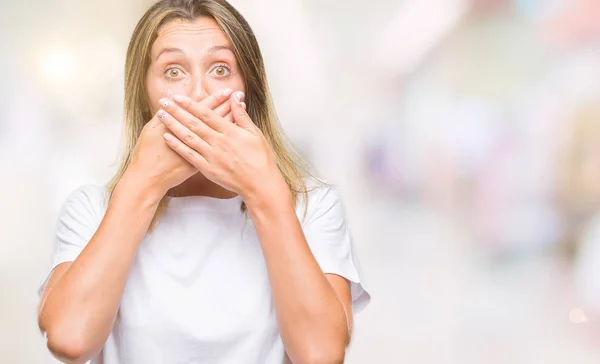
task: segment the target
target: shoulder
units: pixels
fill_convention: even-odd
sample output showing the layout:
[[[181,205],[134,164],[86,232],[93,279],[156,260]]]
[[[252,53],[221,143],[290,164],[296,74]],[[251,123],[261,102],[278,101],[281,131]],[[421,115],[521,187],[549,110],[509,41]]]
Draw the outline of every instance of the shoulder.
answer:
[[[326,203],[324,204],[340,201],[342,200],[338,187],[324,180],[319,180],[311,179],[307,181],[308,202],[309,206],[317,206]]]
[[[105,213],[107,205],[109,192],[105,187],[91,184],[85,184],[87,185],[82,185],[73,190],[65,199],[61,211],[61,215],[72,213],[81,214],[86,214],[96,218]]]
[[[311,179],[307,179],[306,181],[307,192],[306,199],[301,197],[298,204],[299,208],[299,211],[303,216],[305,212],[306,222],[316,219],[325,215],[332,216],[343,217],[345,214],[344,206],[341,195],[338,188],[334,185],[323,180]]]
[[[108,196],[109,192],[105,187],[97,185],[91,184],[86,184],[78,187],[72,191],[69,195],[66,200],[68,202],[77,202],[91,204],[103,204]]]

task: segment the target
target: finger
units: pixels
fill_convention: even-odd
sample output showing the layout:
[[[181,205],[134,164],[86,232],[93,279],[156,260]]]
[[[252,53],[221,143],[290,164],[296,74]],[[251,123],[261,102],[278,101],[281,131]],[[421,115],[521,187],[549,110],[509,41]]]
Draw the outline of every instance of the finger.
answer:
[[[158,112],[158,117],[165,126],[182,142],[196,151],[202,155],[206,155],[206,154],[210,149],[210,145],[203,139],[198,135],[192,132],[176,119],[164,110]]]
[[[235,121],[233,119],[233,115],[230,111],[225,117],[226,120],[230,121],[230,122],[235,124]],[[242,106],[246,109],[246,104],[242,102]],[[229,103],[230,102],[226,103],[230,108],[231,104]]]
[[[180,107],[174,102],[168,99],[164,98],[159,100],[161,107],[174,118],[193,133],[199,136],[209,143],[217,135],[215,131],[204,123],[199,121],[195,116],[191,114],[186,110]]]
[[[227,99],[227,102],[225,102],[218,106],[214,109],[215,113],[220,116],[222,117],[226,117],[229,113],[230,115],[231,107],[230,101],[229,103]]]
[[[162,125],[162,124],[158,116],[158,113],[154,115],[152,119],[151,119],[144,125],[144,129],[152,128],[156,128],[158,126]]]
[[[206,159],[200,154],[196,151],[185,144],[180,140],[171,134],[166,132],[163,136],[168,146],[201,172],[201,173],[205,174],[208,169],[210,165]]]
[[[240,91],[233,93],[231,100],[231,104],[232,112],[235,124],[245,129],[251,130],[255,128],[255,125],[246,111],[246,104],[242,101],[244,101],[244,93]]]
[[[195,102],[189,98],[181,95],[175,95],[173,98],[177,103],[181,107],[209,126],[215,131],[222,132],[232,125],[226,120],[215,112],[214,113],[213,109],[203,102]]]
[[[233,92],[233,90],[228,88],[218,92],[212,94],[201,101],[199,103],[211,109],[214,109],[218,106],[227,101]],[[174,95],[173,99],[183,107],[187,109],[192,104],[196,102],[190,98],[182,95]]]

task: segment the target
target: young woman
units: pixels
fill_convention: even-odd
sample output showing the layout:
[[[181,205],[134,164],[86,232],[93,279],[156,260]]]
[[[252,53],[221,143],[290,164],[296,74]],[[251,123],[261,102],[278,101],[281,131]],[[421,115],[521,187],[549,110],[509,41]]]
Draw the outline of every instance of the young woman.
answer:
[[[46,336],[49,349],[61,361],[72,363],[135,364],[164,363],[342,363],[351,332],[353,314],[370,300],[357,273],[343,204],[336,189],[314,178],[286,142],[278,124],[269,93],[262,57],[252,30],[242,16],[224,0],[162,0],[149,9],[136,27],[127,52],[125,90],[125,120],[127,143],[121,167],[107,187],[85,185],[73,192],[64,204],[58,222],[52,268],[40,289],[39,326]]]

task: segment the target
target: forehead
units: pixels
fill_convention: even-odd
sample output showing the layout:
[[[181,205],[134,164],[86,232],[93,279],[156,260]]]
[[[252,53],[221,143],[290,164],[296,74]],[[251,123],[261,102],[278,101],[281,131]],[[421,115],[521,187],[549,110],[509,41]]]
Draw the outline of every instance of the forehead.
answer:
[[[196,51],[202,52],[204,50],[216,45],[222,45],[231,46],[230,41],[226,35],[212,18],[202,17],[191,21],[178,19],[170,21],[162,26],[159,30],[157,38],[152,47],[152,55],[156,55],[162,48],[171,47],[181,48],[186,53]]]

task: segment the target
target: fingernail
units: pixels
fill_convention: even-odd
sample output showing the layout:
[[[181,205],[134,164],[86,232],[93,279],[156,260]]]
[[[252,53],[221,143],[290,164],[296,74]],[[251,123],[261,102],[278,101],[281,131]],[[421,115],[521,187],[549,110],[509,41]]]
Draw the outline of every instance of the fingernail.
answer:
[[[241,106],[245,109],[246,109],[246,104],[243,102],[241,102]]]
[[[229,97],[233,92],[233,90],[228,88],[223,91],[222,90],[222,95],[225,97]]]
[[[163,135],[164,139],[167,141],[171,142],[175,139],[174,138],[171,134],[166,133],[164,134]]]
[[[240,103],[244,101],[244,97],[245,97],[244,93],[240,91],[239,91],[234,94],[234,99],[238,102]]]
[[[169,100],[165,98],[161,98],[159,101],[162,107],[164,108],[168,107],[169,103]]]
[[[185,97],[181,95],[175,95],[171,98],[177,102],[183,102],[185,99]]]
[[[158,117],[161,119],[165,119],[167,117],[167,113],[163,110],[160,110],[158,113]]]

